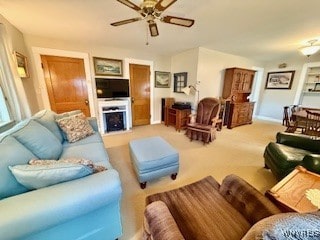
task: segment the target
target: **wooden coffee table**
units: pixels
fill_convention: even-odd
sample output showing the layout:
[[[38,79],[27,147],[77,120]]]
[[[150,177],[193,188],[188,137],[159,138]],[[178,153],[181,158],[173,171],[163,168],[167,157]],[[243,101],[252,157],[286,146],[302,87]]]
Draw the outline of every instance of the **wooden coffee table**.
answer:
[[[315,211],[320,210],[315,206],[307,199],[305,194],[307,189],[320,189],[320,175],[314,173],[306,170],[305,168],[299,166],[284,178],[271,189],[267,191],[265,195],[277,205],[282,211],[287,212],[298,212],[303,213]]]

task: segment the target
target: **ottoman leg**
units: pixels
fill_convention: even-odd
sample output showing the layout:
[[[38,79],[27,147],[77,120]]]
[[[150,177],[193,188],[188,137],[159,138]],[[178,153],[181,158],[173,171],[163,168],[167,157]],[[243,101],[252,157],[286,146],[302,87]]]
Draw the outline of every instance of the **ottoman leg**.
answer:
[[[171,175],[172,180],[175,180],[177,176],[177,173],[175,173]]]
[[[144,183],[140,183],[140,185],[141,189],[145,189],[146,187],[147,182],[142,182]]]

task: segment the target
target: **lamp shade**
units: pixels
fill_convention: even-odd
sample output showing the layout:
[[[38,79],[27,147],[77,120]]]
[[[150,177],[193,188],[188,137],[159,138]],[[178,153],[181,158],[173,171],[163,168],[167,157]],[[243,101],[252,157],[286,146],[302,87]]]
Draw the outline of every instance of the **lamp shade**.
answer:
[[[308,46],[301,48],[300,47],[300,51],[301,51],[303,55],[309,56],[315,54],[318,50],[319,52],[320,46],[316,45],[310,45],[312,46]]]
[[[186,94],[186,95],[190,95],[191,90],[190,86],[188,86],[183,88],[180,90]]]

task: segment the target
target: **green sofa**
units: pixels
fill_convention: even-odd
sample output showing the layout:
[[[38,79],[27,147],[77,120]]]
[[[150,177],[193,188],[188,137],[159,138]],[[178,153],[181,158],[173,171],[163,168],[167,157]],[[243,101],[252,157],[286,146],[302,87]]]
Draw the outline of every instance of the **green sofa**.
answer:
[[[290,173],[296,166],[301,165],[310,171],[320,174],[320,140],[310,136],[292,133],[278,132],[276,136],[276,142],[270,142],[265,149],[264,153],[265,165],[266,169],[271,169],[272,172],[278,180],[280,180]]]

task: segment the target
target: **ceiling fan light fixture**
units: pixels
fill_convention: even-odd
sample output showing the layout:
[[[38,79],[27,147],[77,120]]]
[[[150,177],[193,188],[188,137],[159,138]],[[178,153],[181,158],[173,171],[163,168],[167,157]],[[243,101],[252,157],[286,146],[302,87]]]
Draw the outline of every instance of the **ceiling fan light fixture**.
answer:
[[[149,24],[149,28],[151,36],[154,37],[158,36],[159,34],[158,30],[157,25],[154,21],[150,21]]]
[[[318,45],[312,45],[318,41],[316,40],[311,40],[307,42],[311,45],[310,46],[306,46],[299,49],[303,55],[307,56],[308,57],[314,54],[320,50],[320,46]]]

